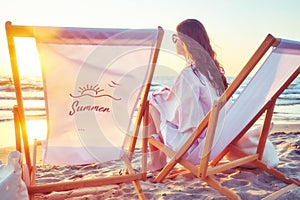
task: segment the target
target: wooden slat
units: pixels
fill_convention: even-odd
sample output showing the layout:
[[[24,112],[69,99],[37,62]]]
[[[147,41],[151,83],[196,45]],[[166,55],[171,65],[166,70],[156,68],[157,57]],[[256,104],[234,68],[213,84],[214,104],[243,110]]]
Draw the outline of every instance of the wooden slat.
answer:
[[[270,108],[267,111],[263,125],[263,127],[261,131],[259,142],[258,144],[256,153],[260,154],[259,155],[258,159],[260,160],[262,159],[265,147],[265,145],[269,132],[272,118],[275,106],[276,101],[272,101]]]
[[[204,147],[200,161],[200,167],[198,171],[198,177],[202,178],[206,177],[206,174],[210,157],[211,150],[215,134],[216,127],[217,125],[219,112],[221,105],[221,103],[217,101],[214,101],[209,121],[207,132],[205,138],[205,142]]]
[[[14,30],[14,28],[11,24],[10,22],[7,22],[5,28],[6,26],[7,41],[9,49],[10,58],[13,77],[16,96],[17,103],[18,107],[17,108],[18,120],[21,128],[22,134],[22,138],[24,146],[24,151],[25,155],[26,163],[28,167],[29,173],[31,173],[31,163],[30,152],[29,148],[27,130],[25,120],[24,109],[22,95],[21,83],[19,73],[16,52],[14,40],[14,34],[12,34],[16,31],[22,35],[23,34],[21,30]]]
[[[152,137],[149,138],[149,143],[157,148],[161,151],[165,153],[168,157],[170,157],[174,156],[175,152],[173,151],[169,148],[159,141],[158,141]],[[192,173],[196,176],[197,176],[198,168],[198,166],[193,165],[193,164],[186,160],[182,158],[183,159],[178,160],[178,162]],[[165,171],[162,170],[157,176],[155,179],[155,182],[160,182],[163,181],[159,179],[159,174],[163,172],[165,173]],[[166,176],[170,173],[168,171],[167,174],[162,175],[164,176]]]
[[[138,180],[132,180],[132,182],[137,193],[140,200],[142,200],[146,199],[144,194],[142,190],[142,188]],[[130,161],[127,156],[124,156],[123,159],[127,168],[127,169],[129,172],[129,174],[134,175],[135,173],[135,172],[132,166]],[[143,175],[142,173],[141,175]]]
[[[225,172],[223,171],[230,169],[240,166],[241,166],[245,164],[250,163],[258,159],[258,154],[252,154],[254,155],[249,155],[230,162],[221,164],[213,167],[208,168],[207,173],[207,175],[211,175],[216,174],[221,172]]]
[[[143,117],[143,124],[142,141],[142,172],[145,176],[145,180],[146,180],[147,166],[147,162],[148,144],[148,133],[149,115],[149,104],[148,100],[146,106],[145,111]]]
[[[229,147],[226,147],[222,152],[213,159],[210,163],[211,166],[216,166],[224,157],[228,152],[229,151]]]
[[[265,197],[261,200],[273,200],[278,198],[284,194],[289,192],[294,189],[298,187],[300,187],[295,184],[291,184],[287,186],[283,188],[282,188],[279,190],[266,197]]]
[[[258,160],[254,162],[255,165],[268,173],[272,175],[278,179],[288,184],[295,184],[299,186],[300,186],[300,182],[295,179],[288,178],[285,174],[274,168],[271,168],[261,161]]]
[[[16,146],[16,150],[20,152],[21,154],[22,152],[21,137],[20,128],[20,124],[18,110],[17,106],[15,106],[13,107],[14,121],[15,134]]]
[[[31,177],[30,180],[31,181],[30,185],[35,185],[36,181],[36,165],[37,153],[37,149],[38,143],[37,139],[34,139],[33,149],[32,156],[32,170],[30,176]]]
[[[271,168],[268,166],[263,162],[259,160],[256,160],[251,163],[258,167],[270,174],[282,181],[288,184],[295,184],[299,186],[300,186],[300,182],[294,179],[287,178],[285,174],[281,172],[274,168]],[[230,147],[233,152],[237,155],[241,157],[244,157],[248,155],[235,146],[231,145]]]
[[[183,156],[193,143],[199,138],[206,127],[208,122],[209,116],[211,114],[207,114],[206,116],[199,125],[189,138],[179,150],[179,151],[171,156],[171,159],[167,164],[157,176],[155,180],[157,181],[155,182],[161,182],[167,175],[175,166],[182,158]],[[196,171],[196,173],[195,176],[197,173]]]
[[[231,190],[227,188],[222,186],[220,183],[221,182],[216,181],[212,176],[206,176],[208,177],[204,177],[206,178],[202,180],[206,182],[207,182],[207,183],[218,191],[225,196],[232,200],[240,200],[240,197],[235,193]]]
[[[145,108],[147,103],[147,100],[151,85],[155,68],[157,62],[158,56],[164,33],[164,31],[160,26],[158,29],[158,33],[157,40],[155,45],[154,52],[151,59],[150,67],[147,79],[144,87],[142,92],[140,104],[137,114],[134,128],[131,140],[130,141],[129,151],[131,156],[134,151],[136,144],[137,140],[137,136],[139,132],[139,128],[142,120],[143,114],[145,112]]]
[[[238,88],[248,76],[252,71],[256,65],[269,49],[270,47],[278,44],[278,40],[280,39],[277,39],[273,36],[270,34],[269,33],[262,43],[255,52],[249,60],[244,67],[230,85],[226,90],[220,99],[225,102],[231,98],[231,97],[235,92]]]
[[[38,193],[45,193],[55,191],[64,191],[69,190],[86,187],[94,187],[113,184],[125,183],[133,181],[142,179],[142,175],[140,174],[127,174],[129,175],[115,176],[111,177],[95,178],[87,180],[81,180],[64,182],[52,183],[48,183],[41,185],[29,186],[27,191],[31,194]]]

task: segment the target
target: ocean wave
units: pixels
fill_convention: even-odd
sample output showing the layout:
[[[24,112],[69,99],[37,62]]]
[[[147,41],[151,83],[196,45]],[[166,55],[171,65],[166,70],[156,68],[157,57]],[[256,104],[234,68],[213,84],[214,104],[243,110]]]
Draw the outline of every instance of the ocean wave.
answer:
[[[35,120],[44,119],[46,118],[46,114],[28,114],[30,115],[25,115],[25,118],[28,120]],[[3,122],[13,121],[15,119],[12,117],[7,117],[5,118],[0,118],[0,123]]]
[[[21,85],[22,90],[26,90],[24,91],[28,90],[41,91],[43,90],[43,87],[39,86],[31,85]],[[0,91],[13,92],[15,91],[15,89],[13,85],[0,85]]]
[[[26,117],[34,119],[35,118],[41,118],[45,117],[44,94],[41,79],[25,78],[22,82],[21,89],[22,87],[23,102],[25,106],[28,102],[31,107],[25,107],[26,114],[25,112]],[[275,109],[284,110],[289,110],[292,112],[280,112],[274,113],[274,118],[278,118],[286,120],[300,120],[300,112],[299,108],[300,102],[300,77],[297,77],[292,83],[279,97],[276,102],[276,106]],[[14,87],[10,78],[8,77],[0,77],[0,122],[13,120],[12,108],[16,103],[16,99],[14,91]],[[166,87],[170,87],[173,85],[175,78],[173,77],[155,77],[150,89],[151,92]],[[237,98],[243,90],[249,80],[249,77],[233,95],[233,100]],[[233,77],[229,77],[229,83],[235,78]],[[295,106],[295,110],[293,106]]]
[[[45,111],[45,108],[43,107],[26,107],[25,106],[24,111]],[[14,109],[11,107],[2,107],[1,106],[0,111],[11,111]]]
[[[44,97],[34,96],[30,96],[26,97],[27,96],[23,97],[23,100],[44,100]],[[12,96],[1,96],[0,99],[1,101],[1,99],[4,100],[16,100],[16,97]]]

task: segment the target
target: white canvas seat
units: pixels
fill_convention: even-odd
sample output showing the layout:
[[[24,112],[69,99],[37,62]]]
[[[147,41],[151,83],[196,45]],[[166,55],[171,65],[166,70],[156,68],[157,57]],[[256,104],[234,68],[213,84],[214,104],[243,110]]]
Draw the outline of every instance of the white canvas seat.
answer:
[[[193,133],[179,150],[175,152],[163,144],[153,138],[149,138],[149,142],[166,153],[170,160],[167,164],[156,177],[156,182],[161,182],[169,173],[178,162],[196,176],[210,185],[226,196],[232,199],[239,199],[239,196],[231,190],[220,185],[214,178],[214,174],[225,171],[225,170],[250,163],[272,174],[286,183],[292,184],[285,189],[279,191],[280,193],[288,191],[292,187],[296,187],[300,185],[299,181],[287,178],[280,172],[274,168],[270,168],[262,159],[276,101],[279,96],[299,74],[300,70],[300,42],[274,38],[272,35],[268,35],[261,45],[246,65],[220,98],[219,100],[215,102],[212,109],[200,123]],[[239,149],[235,145],[255,123],[265,113],[265,118],[260,135],[257,149],[252,154],[246,153]],[[195,165],[185,159],[184,155],[204,131],[207,127],[206,137],[193,151],[201,155],[199,165]],[[246,78],[252,76],[250,81],[234,102],[231,102],[231,97],[243,82]],[[219,164],[219,161],[224,158],[229,151],[235,153],[238,159],[224,164]],[[269,48],[272,48],[270,55],[254,74],[250,74],[261,58],[265,55]]]
[[[30,37],[35,39],[42,71],[48,132],[46,140],[42,142],[43,146],[43,162],[47,163],[63,165],[86,164],[100,162],[105,162],[109,160],[124,159],[129,172],[124,178],[113,177],[111,182],[103,181],[107,184],[112,183],[133,181],[140,198],[144,198],[137,180],[145,180],[145,168],[139,173],[134,172],[129,162],[135,148],[136,141],[139,136],[139,129],[159,50],[163,34],[162,28],[154,29],[116,29],[26,26],[16,26],[7,21],[6,28],[17,100],[17,106],[15,110],[15,121],[21,128],[25,148],[26,160],[31,176],[34,176],[35,167],[31,165],[31,159],[29,154],[23,101],[14,40],[17,37]],[[41,190],[34,184],[28,188],[30,193],[43,192],[66,189],[58,184],[50,187],[45,191],[46,186]],[[70,184],[70,188],[90,185],[95,186],[95,179],[93,183]],[[103,184],[99,178],[98,184]]]
[[[157,30],[102,30],[98,36],[91,30],[92,35],[99,45],[94,45],[95,41],[88,44],[79,44],[76,30],[72,30],[72,35],[67,31],[61,30],[67,37],[60,38],[51,43],[44,37],[37,39],[44,79],[47,102],[48,135],[44,159],[45,163],[70,164],[81,164],[105,161],[120,158],[121,152],[124,140],[132,127],[132,121],[138,100],[149,73],[151,58],[157,35]],[[83,37],[90,38],[89,32],[85,31]],[[64,77],[58,76],[60,73]]]

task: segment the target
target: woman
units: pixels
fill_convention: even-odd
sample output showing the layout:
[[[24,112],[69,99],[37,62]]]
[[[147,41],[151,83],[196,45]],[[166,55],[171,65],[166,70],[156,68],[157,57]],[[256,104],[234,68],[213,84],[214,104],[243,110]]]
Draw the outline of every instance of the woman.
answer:
[[[204,27],[198,20],[192,19],[187,19],[180,23],[176,29],[178,33],[173,35],[173,41],[176,45],[177,53],[185,57],[187,64],[178,77],[171,89],[166,88],[158,92],[151,94],[149,98],[150,104],[150,117],[149,132],[156,138],[175,151],[177,151],[196,128],[200,122],[211,108],[213,101],[219,97],[228,86],[224,74],[224,70],[216,59],[215,53],[212,48],[206,31]],[[161,169],[166,163],[166,156],[153,146],[150,145],[150,154],[151,160],[148,164],[148,170],[155,171]],[[200,158],[199,151],[199,145],[205,134],[202,134],[200,138],[192,146],[184,157],[193,163],[198,163]]]

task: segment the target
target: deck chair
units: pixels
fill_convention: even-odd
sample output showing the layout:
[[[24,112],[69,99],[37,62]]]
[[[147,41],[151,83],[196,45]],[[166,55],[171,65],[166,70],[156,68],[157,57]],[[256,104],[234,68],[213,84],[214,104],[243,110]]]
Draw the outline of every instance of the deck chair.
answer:
[[[180,149],[176,152],[166,146],[152,137],[149,138],[149,143],[155,146],[166,154],[171,159],[155,178],[155,182],[162,182],[164,178],[171,174],[171,169],[174,173],[174,166],[178,163],[197,177],[204,181],[224,195],[232,199],[239,199],[239,196],[231,190],[222,186],[214,177],[213,175],[235,167],[241,166],[247,163],[251,163],[281,180],[289,185],[276,193],[273,194],[271,198],[275,198],[290,189],[300,186],[300,182],[296,180],[286,178],[284,174],[273,168],[268,167],[262,160],[265,144],[268,134],[276,100],[279,96],[299,74],[300,70],[300,42],[274,38],[272,35],[268,35],[248,62],[232,83],[218,100],[214,102],[212,109],[200,123],[196,129]],[[264,120],[256,153],[249,155],[234,146],[235,143],[254,125],[257,120],[262,118]],[[202,150],[201,159],[199,165],[195,165],[185,159],[184,155],[191,146],[204,131],[207,127],[207,131]],[[232,96],[239,87],[254,69],[264,55],[272,50],[270,54],[252,77],[248,84],[235,101],[229,106]],[[230,162],[224,162],[223,158],[230,150],[238,155],[238,159]]]
[[[37,193],[47,193],[53,191],[68,190],[83,187],[89,187],[128,182],[132,182],[140,199],[145,198],[138,180],[146,180],[145,153],[148,147],[142,146],[142,168],[140,172],[136,172],[131,165],[131,160],[139,137],[142,117],[156,64],[164,31],[160,26],[156,29],[111,29],[60,27],[32,26],[17,26],[7,21],[6,30],[17,101],[17,105],[14,109],[17,151],[22,151],[21,139],[23,142],[25,158],[30,178],[28,189],[30,195]],[[43,163],[59,165],[73,165],[105,162],[111,160],[123,159],[127,171],[119,176],[112,176],[61,183],[35,184],[35,153],[31,158],[27,133],[22,94],[21,81],[17,62],[18,54],[14,40],[19,37],[35,38],[41,67],[44,86],[45,103],[48,133],[45,141],[41,141],[43,148]]]

